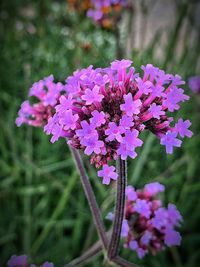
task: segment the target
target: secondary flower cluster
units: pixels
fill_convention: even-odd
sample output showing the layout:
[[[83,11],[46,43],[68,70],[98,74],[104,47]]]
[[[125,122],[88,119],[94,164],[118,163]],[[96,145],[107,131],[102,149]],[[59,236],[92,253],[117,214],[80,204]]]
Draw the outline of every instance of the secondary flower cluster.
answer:
[[[53,75],[49,75],[51,76],[44,78],[44,79],[34,83],[30,89],[29,93],[29,97],[33,98],[35,99],[33,99],[35,103],[31,104],[31,102],[27,100],[22,103],[21,108],[18,113],[19,117],[16,120],[16,122],[17,126],[21,126],[23,123],[37,127],[43,126],[47,121],[49,117],[51,117],[54,112],[54,108],[58,101],[61,95],[65,90],[63,85],[60,82],[55,84]]]
[[[179,233],[174,229],[180,225],[181,220],[182,222],[182,217],[177,209],[175,205],[169,203],[167,208],[163,207],[161,201],[156,198],[157,194],[164,191],[164,186],[157,182],[154,183],[146,184],[143,190],[135,190],[135,188],[131,186],[127,186],[126,191],[126,199],[125,218],[123,221],[121,236],[125,241],[125,247],[130,249],[136,251],[139,258],[143,258],[146,254],[151,253],[154,255],[159,251],[162,251],[166,245],[167,247],[180,245],[181,237]],[[110,212],[107,217],[108,219],[113,220],[114,215]]]
[[[77,12],[81,14],[81,13],[85,13],[91,6],[92,2],[91,4],[91,0],[66,0],[68,5],[70,9]]]
[[[136,74],[131,60],[113,61],[110,67],[94,69],[92,65],[85,69],[75,71],[72,76],[68,77],[65,85],[53,82],[53,76],[50,76],[34,84],[30,90],[29,96],[35,96],[38,102],[32,105],[27,100],[23,103],[19,112],[19,116],[16,121],[18,127],[23,123],[35,126],[41,126],[45,125],[44,129],[47,134],[52,134],[51,143],[56,141],[61,137],[68,139],[68,144],[77,149],[82,149],[86,155],[91,156],[91,163],[96,165],[97,168],[104,167],[97,174],[103,178],[103,184],[109,184],[111,179],[116,180],[117,176],[115,171],[115,167],[108,165],[110,161],[116,160],[119,155],[124,160],[129,157],[133,158],[137,157],[136,148],[142,146],[142,141],[139,137],[140,133],[146,129],[152,132],[160,139],[160,143],[166,147],[166,152],[170,154],[173,152],[173,147],[180,147],[182,142],[176,137],[192,137],[192,132],[188,129],[191,124],[189,120],[184,121],[181,117],[177,123],[172,126],[173,119],[169,117],[168,112],[174,112],[180,108],[180,103],[189,99],[180,86],[184,84],[180,76],[176,75],[167,74],[162,70],[150,64],[142,67],[143,75]]]
[[[43,263],[42,265],[38,265],[32,264],[29,265],[28,261],[28,257],[26,255],[22,255],[18,256],[14,255],[8,260],[7,265],[9,267],[54,267],[54,265],[52,263],[48,262]]]
[[[67,0],[70,9],[72,9],[80,14],[84,13],[84,16],[86,12],[88,17],[92,18],[92,20],[103,28],[112,29],[114,28],[118,20],[120,19],[121,15],[121,11],[125,8],[131,8],[130,5],[127,0]]]
[[[126,0],[91,0],[91,8],[88,10],[87,15],[87,16],[92,18],[94,21],[95,22],[99,24],[103,27],[108,28],[113,28],[116,24],[120,17],[120,14],[123,8],[128,7],[128,1]]]
[[[200,94],[200,76],[193,76],[189,78],[188,83],[191,90],[195,93]]]

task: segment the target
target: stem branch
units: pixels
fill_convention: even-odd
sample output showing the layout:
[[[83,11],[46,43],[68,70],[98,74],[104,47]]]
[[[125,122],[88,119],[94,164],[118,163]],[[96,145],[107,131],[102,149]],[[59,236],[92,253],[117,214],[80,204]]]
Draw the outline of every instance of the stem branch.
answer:
[[[99,241],[96,243],[91,247],[84,253],[79,257],[73,260],[69,263],[63,266],[64,267],[78,266],[79,265],[87,262],[93,258],[93,257],[98,255],[102,250],[102,245],[100,241]]]
[[[112,261],[115,263],[119,266],[126,267],[139,267],[139,266],[129,262],[122,258],[118,256]]]
[[[103,249],[106,250],[107,246],[108,243],[105,229],[101,215],[101,213],[96,200],[93,190],[90,183],[84,167],[79,153],[77,150],[71,147],[70,146],[71,151],[76,163],[76,165],[81,177],[81,181],[89,204],[94,221],[99,237],[102,243]]]
[[[114,259],[118,256],[118,254],[120,239],[122,224],[124,216],[125,200],[126,179],[126,161],[125,161],[120,158],[118,158],[117,163],[117,170],[118,174],[117,185],[117,193],[116,197],[115,214],[114,218],[112,234],[111,235],[111,239],[108,248],[108,259],[112,261]]]

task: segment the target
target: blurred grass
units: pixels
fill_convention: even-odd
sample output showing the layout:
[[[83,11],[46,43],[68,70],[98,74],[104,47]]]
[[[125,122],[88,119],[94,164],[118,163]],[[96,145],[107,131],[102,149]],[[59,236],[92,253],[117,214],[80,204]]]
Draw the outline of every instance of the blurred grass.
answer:
[[[13,254],[27,253],[37,263],[47,260],[54,262],[58,267],[77,256],[97,239],[89,210],[74,165],[67,147],[64,141],[51,145],[48,138],[41,129],[29,128],[25,126],[19,129],[14,125],[17,112],[21,103],[27,96],[28,89],[33,82],[53,72],[56,79],[64,81],[65,77],[73,72],[76,68],[90,65],[99,66],[107,66],[111,60],[115,59],[115,40],[113,34],[94,27],[88,19],[84,19],[66,10],[65,1],[31,1],[19,0],[1,2],[1,19],[0,34],[1,40],[0,69],[1,73],[0,84],[1,91],[0,98],[0,176],[0,266],[4,266],[9,257]],[[130,260],[147,266],[158,267],[162,266],[187,267],[198,267],[200,258],[200,234],[199,230],[200,216],[200,201],[199,197],[200,189],[199,175],[200,171],[199,151],[200,147],[200,108],[197,100],[185,85],[185,89],[192,99],[184,105],[178,115],[192,120],[193,139],[185,141],[182,148],[178,150],[171,156],[166,156],[164,149],[160,147],[158,140],[150,134],[143,133],[144,146],[138,152],[138,157],[133,161],[128,161],[129,171],[129,180],[135,187],[142,187],[145,183],[155,179],[166,185],[166,192],[163,198],[165,202],[175,202],[185,219],[181,230],[183,238],[182,247],[159,253],[156,257],[148,256],[142,261],[136,259],[135,254],[129,251],[121,249],[121,253]],[[165,65],[169,72],[181,74],[185,79],[196,72],[200,51],[200,41],[198,37],[191,46],[186,42],[181,57],[176,57],[176,52],[179,36],[190,7],[189,1],[183,1],[173,32],[168,32],[168,45],[164,50],[164,60],[155,57],[155,52],[160,43],[162,32],[157,34],[148,49],[142,51],[134,50],[132,56],[136,68],[143,64],[152,63],[161,67]],[[97,199],[102,208],[104,216],[112,209],[114,192],[113,188],[103,186],[97,177],[94,169],[85,157],[85,163],[94,188]],[[102,266],[102,258],[99,257],[86,266]],[[90,50],[85,49],[85,44],[90,44]]]

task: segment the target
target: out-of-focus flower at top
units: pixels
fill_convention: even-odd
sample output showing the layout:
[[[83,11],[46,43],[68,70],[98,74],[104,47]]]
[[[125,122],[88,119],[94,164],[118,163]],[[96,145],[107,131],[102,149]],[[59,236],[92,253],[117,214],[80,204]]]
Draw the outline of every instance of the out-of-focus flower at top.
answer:
[[[188,83],[191,90],[195,93],[200,94],[200,75],[198,76],[193,76],[188,79]]]
[[[180,103],[189,99],[181,87],[184,83],[179,75],[168,74],[150,64],[142,67],[144,74],[140,76],[136,73],[131,61],[125,59],[112,62],[110,67],[94,69],[92,65],[87,68],[75,71],[72,76],[68,77],[65,85],[58,83],[54,83],[51,76],[34,84],[30,91],[30,96],[34,96],[40,101],[32,106],[28,100],[23,103],[16,122],[18,126],[24,123],[36,126],[40,126],[45,125],[44,129],[47,134],[52,134],[51,142],[55,142],[61,137],[66,138],[69,145],[73,146],[74,148],[83,150],[85,154],[90,156],[91,163],[96,165],[97,168],[107,166],[119,156],[124,160],[129,157],[134,158],[137,156],[137,149],[142,146],[143,142],[140,138],[141,133],[145,130],[149,130],[160,139],[160,143],[166,147],[166,152],[171,154],[175,147],[180,147],[182,142],[178,137],[192,137],[192,132],[188,129],[191,124],[189,120],[178,119],[178,123],[173,123],[173,120],[169,113],[174,112],[180,108]],[[108,184],[113,177],[107,175],[106,172],[102,172],[100,177],[103,177],[104,183]]]
[[[73,10],[79,13],[80,14],[87,11],[90,7],[91,9],[91,0],[66,0],[67,3],[71,11],[72,10]]]
[[[122,13],[123,9],[128,8],[129,4],[128,5],[128,0],[91,0],[91,7],[87,12],[87,16],[92,18],[94,21],[100,25],[105,28],[114,28],[114,27],[121,16],[121,11]]]
[[[116,26],[117,22],[120,20],[122,11],[125,9],[130,9],[131,7],[130,3],[128,3],[128,0],[75,0],[67,0],[68,5],[70,9],[75,11],[80,14],[85,14],[86,11],[87,15],[87,16],[91,18],[92,20],[103,28],[112,29]]]
[[[143,258],[146,254],[151,253],[154,255],[158,252],[163,250],[166,245],[167,247],[180,245],[181,241],[181,237],[179,233],[176,229],[182,221],[182,217],[176,206],[172,204],[168,204],[168,207],[166,208],[162,206],[162,202],[157,198],[157,194],[164,191],[164,186],[157,182],[153,182],[155,183],[146,184],[143,190],[135,190],[135,188],[129,185],[126,189],[126,198],[125,217],[123,221],[121,235],[125,242],[124,247],[132,250],[136,252],[139,258]],[[113,221],[114,217],[113,213],[110,212],[106,219]]]

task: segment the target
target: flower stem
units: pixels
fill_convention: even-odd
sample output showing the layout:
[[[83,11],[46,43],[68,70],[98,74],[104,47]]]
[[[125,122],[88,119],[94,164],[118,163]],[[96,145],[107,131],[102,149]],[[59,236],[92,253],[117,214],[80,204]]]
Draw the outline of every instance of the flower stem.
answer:
[[[120,239],[122,224],[124,216],[125,200],[126,177],[127,176],[126,171],[126,161],[125,161],[120,158],[118,158],[117,163],[117,171],[118,173],[117,186],[116,202],[115,209],[115,214],[114,218],[112,234],[111,235],[111,239],[108,248],[108,259],[111,261],[116,258],[118,254]]]
[[[96,243],[92,245],[89,249],[84,252],[81,256],[74,259],[72,261],[62,267],[67,267],[76,266],[80,264],[82,264],[90,261],[93,257],[98,256],[102,250],[102,245],[101,241],[97,241]],[[107,238],[110,238],[111,233],[109,230],[106,234]]]
[[[115,263],[119,266],[124,267],[139,267],[138,265],[131,263],[122,258],[118,256],[112,261]],[[139,266],[141,267],[143,266]]]
[[[91,210],[94,221],[100,240],[101,240],[103,249],[106,250],[108,242],[105,229],[101,215],[101,213],[96,200],[93,190],[90,183],[81,159],[79,152],[75,149],[71,147],[70,147],[72,154],[76,163],[77,168],[80,174],[82,186],[83,186],[85,193],[86,196]]]
[[[96,243],[91,247],[84,253],[79,257],[73,260],[69,263],[63,266],[64,267],[78,266],[79,265],[87,262],[93,258],[93,257],[98,255],[102,250],[102,245],[100,241],[99,241]]]

